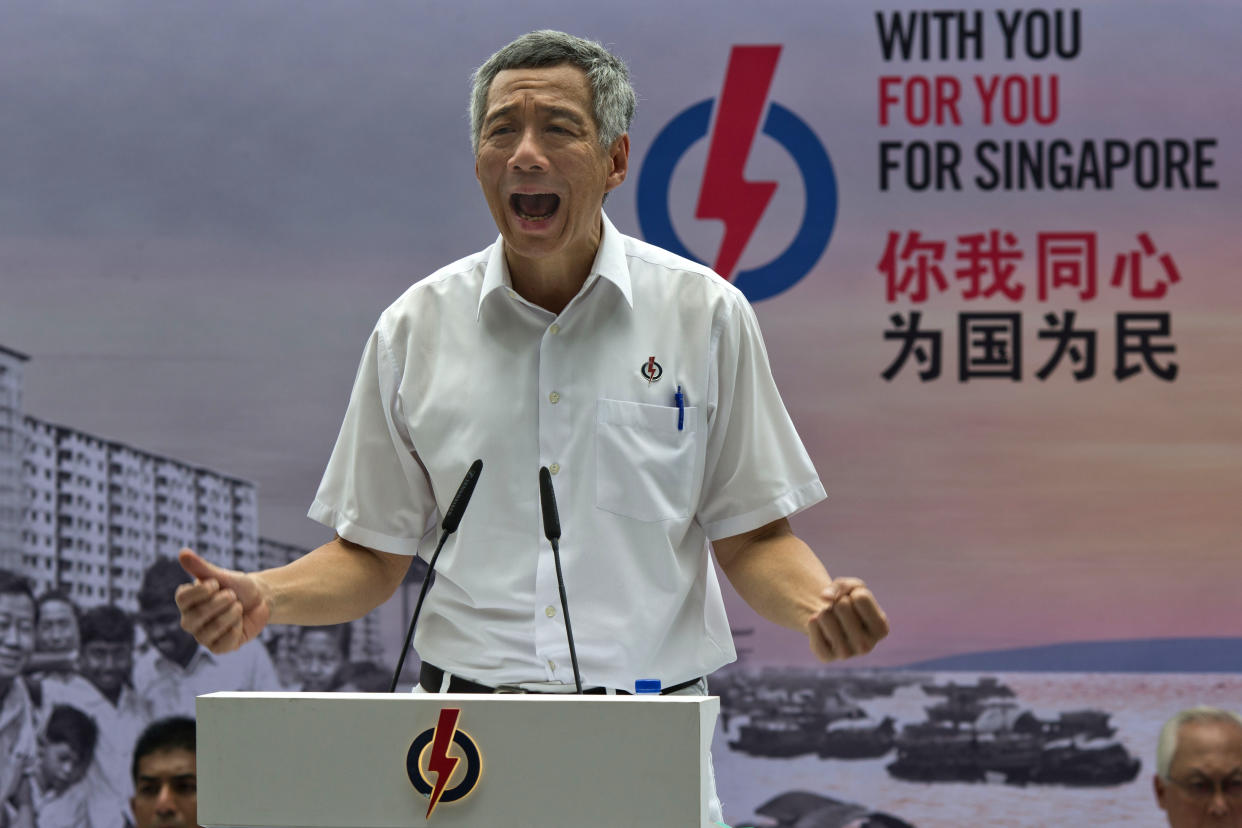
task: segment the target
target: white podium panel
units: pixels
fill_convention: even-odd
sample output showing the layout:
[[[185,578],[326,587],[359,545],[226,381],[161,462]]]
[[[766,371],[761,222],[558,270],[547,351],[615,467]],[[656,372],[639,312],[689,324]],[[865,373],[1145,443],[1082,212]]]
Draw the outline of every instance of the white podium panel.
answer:
[[[208,828],[397,828],[403,826],[438,826],[442,828],[701,828],[708,825],[709,772],[707,758],[719,708],[717,697],[675,696],[647,697],[619,696],[302,693],[231,693],[203,695],[197,699],[198,817]],[[412,772],[430,793],[436,788],[444,758],[435,759],[435,734],[444,710],[456,710],[456,738],[447,760],[458,759],[432,814],[426,817],[430,797],[417,791],[406,758],[418,740],[422,759]]]

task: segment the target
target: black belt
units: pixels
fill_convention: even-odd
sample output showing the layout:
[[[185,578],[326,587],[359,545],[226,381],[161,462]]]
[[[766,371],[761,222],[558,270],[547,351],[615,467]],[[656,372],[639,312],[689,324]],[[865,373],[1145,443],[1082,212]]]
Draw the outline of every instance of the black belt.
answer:
[[[458,693],[489,694],[507,692],[509,688],[497,688],[478,683],[454,674],[450,678],[447,693]],[[439,692],[446,671],[423,661],[420,670],[420,685],[426,690],[433,693]],[[660,690],[661,695],[671,694],[697,684],[702,678],[695,678]],[[606,695],[608,691],[602,687],[592,687],[583,689],[583,694]],[[512,692],[527,693],[552,692],[550,691],[529,691],[514,687]],[[619,695],[633,695],[628,691],[618,689],[614,692]]]

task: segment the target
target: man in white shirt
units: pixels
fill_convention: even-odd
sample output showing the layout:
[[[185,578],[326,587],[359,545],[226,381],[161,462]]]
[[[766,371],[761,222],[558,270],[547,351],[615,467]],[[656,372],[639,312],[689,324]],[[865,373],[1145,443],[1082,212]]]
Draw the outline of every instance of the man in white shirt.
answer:
[[[868,652],[888,631],[885,614],[858,578],[830,578],[819,558],[790,529],[786,518],[825,496],[776,390],[753,312],[738,291],[710,270],[618,233],[602,212],[603,197],[626,179],[634,96],[624,64],[597,44],[557,32],[533,32],[505,47],[476,72],[471,108],[476,174],[501,235],[495,245],[417,282],[382,315],[365,351],[342,429],[310,514],[336,531],[337,538],[287,566],[253,575],[224,571],[183,550],[180,562],[197,580],[177,593],[183,623],[210,651],[228,652],[253,639],[266,623],[324,624],[356,619],[386,600],[400,584],[413,554],[429,556],[435,518],[446,511],[466,467],[477,457],[486,464],[469,512],[441,556],[414,647],[450,689],[518,684],[534,691],[573,687],[550,547],[540,533],[537,470],[545,465],[553,475],[563,526],[561,553],[584,686],[628,692],[636,679],[658,678],[665,688],[690,683],[736,658],[707,542],[732,585],[761,615],[807,635],[813,655],[825,661]]]
[[[124,825],[130,784],[127,766],[134,741],[151,718],[150,705],[135,692],[132,683],[135,630],[133,619],[116,606],[105,605],[92,608],[82,613],[80,621],[80,674],[66,678],[48,677],[42,683],[43,711],[49,711],[58,705],[71,706],[88,715],[98,726],[98,739],[84,784],[89,796],[92,828],[119,828]]]
[[[28,763],[35,755],[34,707],[21,675],[34,649],[37,618],[36,602],[27,580],[6,569],[0,569],[0,807],[15,793]],[[0,815],[0,826],[6,819]]]
[[[42,594],[37,599],[39,621],[36,630],[36,648],[27,667],[28,674],[36,681],[51,678],[65,680],[76,673],[79,641],[79,610],[66,591],[53,590]]]

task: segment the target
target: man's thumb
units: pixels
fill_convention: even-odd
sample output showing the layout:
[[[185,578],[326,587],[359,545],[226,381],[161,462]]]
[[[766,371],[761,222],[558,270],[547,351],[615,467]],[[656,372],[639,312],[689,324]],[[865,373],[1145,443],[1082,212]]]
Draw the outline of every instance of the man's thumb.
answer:
[[[210,578],[217,578],[217,568],[199,556],[192,549],[184,548],[179,551],[178,559],[181,566],[190,575],[199,580],[206,580]]]

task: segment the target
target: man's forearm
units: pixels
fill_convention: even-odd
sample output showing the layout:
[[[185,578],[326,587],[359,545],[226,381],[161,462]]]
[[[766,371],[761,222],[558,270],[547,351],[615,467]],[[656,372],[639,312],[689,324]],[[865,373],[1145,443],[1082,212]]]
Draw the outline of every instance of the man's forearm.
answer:
[[[831,584],[831,579],[824,565],[805,542],[792,533],[786,522],[782,521],[765,532],[738,543],[735,548],[722,549],[718,543],[717,552],[722,570],[739,595],[757,612],[767,620],[793,630],[805,632],[808,621],[826,605],[821,595]]]
[[[388,600],[402,581],[410,562],[410,558],[383,553],[353,544],[338,537],[284,566],[256,573],[264,598],[271,608],[270,623],[285,624],[319,625],[341,623],[361,617]]]

